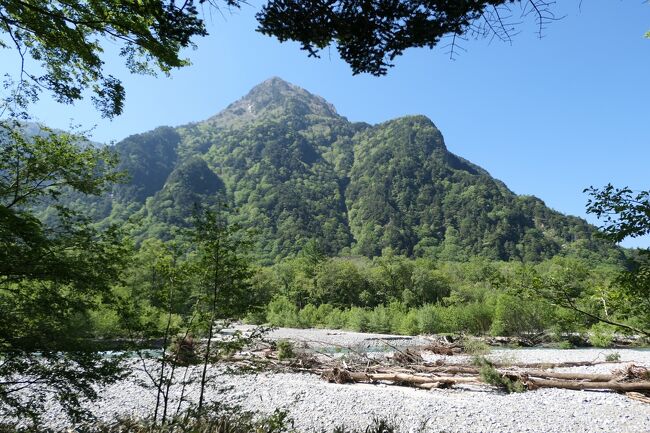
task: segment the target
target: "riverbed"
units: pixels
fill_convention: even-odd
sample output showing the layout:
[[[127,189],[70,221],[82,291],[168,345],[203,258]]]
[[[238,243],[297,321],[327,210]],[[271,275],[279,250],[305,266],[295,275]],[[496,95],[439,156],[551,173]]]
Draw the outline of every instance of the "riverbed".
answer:
[[[329,431],[339,425],[362,429],[376,418],[388,419],[399,426],[401,432],[624,432],[636,433],[650,432],[650,404],[633,400],[624,395],[606,391],[575,391],[559,389],[541,389],[518,394],[506,394],[498,390],[484,387],[423,390],[397,386],[362,384],[334,384],[323,381],[313,373],[235,373],[226,371],[223,366],[212,366],[209,371],[208,400],[238,406],[243,409],[263,413],[270,413],[279,408],[288,411],[298,431],[311,432]],[[556,371],[606,373],[634,364],[650,368],[650,351],[637,349],[500,349],[492,350],[488,357],[496,361],[529,362],[601,361],[616,351],[620,356],[620,362],[560,369]],[[364,347],[390,355],[390,347],[420,346],[428,341],[426,337],[409,337],[345,332],[336,330],[298,330],[282,328],[269,333],[268,338],[293,340],[297,345],[318,350],[352,347],[356,351]],[[141,417],[151,415],[155,401],[155,394],[140,363],[133,361],[133,375],[123,381],[100,390],[101,400],[92,404],[92,410],[102,421],[127,416]],[[446,362],[466,362],[465,356],[443,356],[424,353],[428,360],[442,360]],[[48,417],[52,425],[63,426],[56,404],[52,404]],[[191,385],[184,390],[185,400],[196,401],[199,387]],[[178,384],[172,387],[173,400],[177,400],[183,388]],[[191,375],[199,375],[196,369]]]

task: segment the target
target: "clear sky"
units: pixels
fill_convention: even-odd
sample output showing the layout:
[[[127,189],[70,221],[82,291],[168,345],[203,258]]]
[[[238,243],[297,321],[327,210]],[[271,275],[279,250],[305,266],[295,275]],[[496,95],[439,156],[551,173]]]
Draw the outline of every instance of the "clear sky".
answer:
[[[310,58],[293,43],[283,43],[254,32],[256,6],[244,6],[239,12],[212,13],[208,19],[211,36],[197,40],[198,50],[186,52],[193,65],[173,73],[170,78],[127,75],[118,56],[107,54],[107,68],[124,80],[127,96],[124,115],[112,121],[105,120],[85,102],[75,107],[58,105],[45,97],[33,110],[38,120],[55,127],[65,127],[71,120],[86,127],[96,125],[94,138],[105,143],[162,125],[177,125],[210,117],[268,77],[278,76],[325,98],[350,120],[376,123],[407,114],[423,114],[431,118],[442,132],[449,150],[483,167],[517,193],[536,195],[558,211],[593,219],[585,214],[586,195],[581,191],[590,185],[601,186],[608,182],[637,189],[650,189],[650,40],[642,37],[650,27],[650,5],[644,1],[568,0],[558,2],[557,13],[566,17],[549,25],[541,41],[532,22],[522,25],[512,45],[484,40],[463,42],[464,52],[453,62],[443,49],[414,49],[397,59],[387,77],[353,76],[348,66],[339,59],[334,49],[325,51],[319,60]],[[2,73],[13,70],[10,56],[1,53]],[[628,246],[650,246],[648,237],[623,243]]]

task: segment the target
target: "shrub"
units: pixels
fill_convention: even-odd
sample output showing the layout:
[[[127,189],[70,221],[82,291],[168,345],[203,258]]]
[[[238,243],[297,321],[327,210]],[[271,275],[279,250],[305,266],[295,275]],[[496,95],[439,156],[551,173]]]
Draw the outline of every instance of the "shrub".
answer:
[[[368,319],[367,324],[367,330],[371,332],[380,333],[391,333],[391,322],[390,311],[387,307],[381,306],[377,306],[372,310],[368,311],[367,315]]]
[[[484,357],[476,357],[473,363],[478,366],[480,366],[480,372],[479,372],[481,379],[486,383],[497,387],[508,393],[515,393],[524,392],[526,389],[525,385],[518,379],[514,380],[498,372],[492,363]]]
[[[494,313],[494,309],[490,306],[482,302],[476,302],[468,304],[454,307],[456,319],[455,328],[450,330],[450,332],[467,332],[476,335],[483,335],[489,332],[492,324]]]
[[[334,312],[335,308],[330,304],[322,304],[317,307],[316,313],[316,324],[326,326],[328,323],[330,316]]]
[[[276,342],[277,356],[279,360],[291,359],[295,357],[295,352],[293,343],[287,340],[279,340]]]
[[[555,347],[559,349],[573,349],[574,347],[572,343],[570,341],[566,340],[563,340],[555,344]]]
[[[476,338],[464,338],[461,342],[462,347],[464,352],[469,355],[476,356],[481,356],[489,353],[491,349],[490,346],[483,341]]]
[[[519,379],[515,380],[512,379],[499,373],[493,365],[487,363],[480,368],[480,377],[484,382],[497,387],[509,393],[515,393],[524,392],[526,389],[524,384]]]
[[[94,335],[103,337],[110,336],[117,336],[122,334],[120,319],[116,311],[107,309],[102,309],[98,310],[93,310],[89,312],[90,324]]]
[[[467,333],[475,335],[482,335],[488,332],[492,324],[493,312],[493,307],[481,302],[474,302],[467,304],[458,304],[445,307],[439,306],[435,309],[438,323],[435,326],[436,332],[441,333]]]
[[[348,328],[348,316],[345,312],[335,308],[329,314],[324,320],[324,324],[330,328],[337,329]]]
[[[605,360],[608,362],[616,362],[620,361],[621,357],[620,353],[616,352],[613,352],[606,355]]]
[[[265,323],[267,319],[267,312],[266,308],[262,307],[252,307],[243,319],[244,323],[256,325],[261,325]]]
[[[539,333],[548,328],[551,323],[553,315],[553,308],[546,303],[538,300],[530,299],[524,299],[510,295],[503,294],[498,297],[494,312],[494,318],[490,331],[491,334],[497,336],[519,336],[530,333]]]
[[[440,315],[438,311],[439,307],[432,304],[428,304],[417,310],[417,318],[419,326],[419,332],[427,334],[433,334],[442,332],[440,329]]]
[[[614,328],[611,326],[604,323],[597,323],[591,327],[590,332],[589,340],[592,345],[596,347],[600,347],[604,348],[611,347],[614,337]]]
[[[318,311],[316,307],[312,304],[307,304],[303,309],[298,312],[298,321],[299,327],[304,328],[315,327],[318,323]]]
[[[170,349],[171,358],[180,365],[189,365],[199,363],[198,345],[191,335],[186,335],[182,337],[179,336],[173,339]]]
[[[347,320],[346,321],[346,327],[352,330],[359,332],[364,332],[368,331],[368,316],[367,311],[363,309],[358,307],[354,307],[346,311]]]
[[[417,310],[410,310],[401,320],[398,332],[405,335],[418,335],[420,332],[420,326],[418,318],[418,314]]]
[[[297,307],[284,296],[276,296],[269,304],[267,310],[267,322],[274,326],[295,327],[299,324]]]

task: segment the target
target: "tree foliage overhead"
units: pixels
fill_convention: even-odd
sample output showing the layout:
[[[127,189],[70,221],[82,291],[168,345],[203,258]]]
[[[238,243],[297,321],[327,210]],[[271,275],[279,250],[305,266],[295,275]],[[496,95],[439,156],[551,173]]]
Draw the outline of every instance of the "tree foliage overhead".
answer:
[[[650,191],[632,191],[629,187],[617,188],[609,184],[601,189],[591,187],[585,190],[591,195],[587,205],[587,211],[597,216],[604,224],[601,228],[607,237],[615,242],[619,242],[629,237],[637,237],[647,235],[650,231]]]
[[[330,1],[270,0],[257,15],[260,25],[257,31],[277,37],[281,41],[293,40],[300,43],[311,56],[318,56],[319,51],[335,43],[341,56],[351,67],[355,74],[367,72],[376,75],[385,75],[393,60],[407,49],[415,47],[436,47],[445,36],[450,38],[450,49],[452,57],[457,38],[469,34],[509,41],[516,30],[517,19],[513,20],[513,6],[520,5],[522,17],[533,16],[541,31],[546,23],[555,19],[552,9],[552,2],[541,0],[468,0],[450,1],[392,0],[366,1],[348,0]]]
[[[170,0],[124,1],[115,0],[101,1],[76,0],[72,1],[48,0],[44,1],[8,0],[0,3],[0,31],[7,36],[0,41],[0,47],[9,47],[15,49],[22,59],[18,86],[23,92],[12,97],[21,99],[13,102],[29,102],[20,98],[33,96],[41,88],[51,91],[58,102],[69,103],[81,99],[85,90],[94,92],[93,101],[103,116],[112,117],[122,112],[125,93],[121,82],[115,77],[104,74],[103,39],[116,42],[129,70],[135,73],[153,73],[156,69],[166,73],[172,69],[186,65],[188,61],[180,57],[180,50],[193,45],[192,37],[207,35],[204,23],[193,0],[180,3]],[[43,70],[42,74],[31,68],[30,59],[39,63]],[[234,6],[239,2],[227,0],[226,5]],[[25,86],[31,86],[31,90],[25,92]]]

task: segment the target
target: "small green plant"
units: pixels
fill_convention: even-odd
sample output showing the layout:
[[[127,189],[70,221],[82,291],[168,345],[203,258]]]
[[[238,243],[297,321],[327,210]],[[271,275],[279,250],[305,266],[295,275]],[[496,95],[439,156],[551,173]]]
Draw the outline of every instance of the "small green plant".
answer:
[[[377,419],[377,418],[373,420],[372,424],[366,427],[365,430],[356,430],[358,429],[351,430],[343,426],[335,427],[332,433],[394,433],[398,433],[397,428],[391,423],[383,419]],[[325,433],[324,429],[321,433]]]
[[[375,419],[372,424],[365,429],[365,433],[396,433],[397,431],[396,427],[392,424],[385,420],[381,419]]]
[[[589,340],[592,345],[596,347],[600,347],[604,348],[611,347],[614,339],[614,328],[609,325],[601,323],[591,326]]]
[[[277,356],[279,360],[285,360],[295,358],[296,354],[295,352],[293,343],[287,340],[280,340],[276,342]]]
[[[461,343],[464,352],[469,355],[474,356],[480,356],[488,354],[491,350],[489,345],[483,341],[479,339],[473,338],[464,338]]]
[[[606,355],[605,360],[608,362],[617,362],[621,360],[621,356],[620,353],[616,352],[613,352]]]
[[[484,358],[478,357],[474,359],[474,364],[481,367],[479,375],[484,382],[497,387],[508,393],[517,393],[524,392],[526,389],[525,385],[518,379],[514,380],[500,373],[490,361]]]
[[[574,347],[572,343],[570,341],[566,340],[562,340],[554,344],[553,345],[554,348],[566,350],[569,349],[573,349]]]

